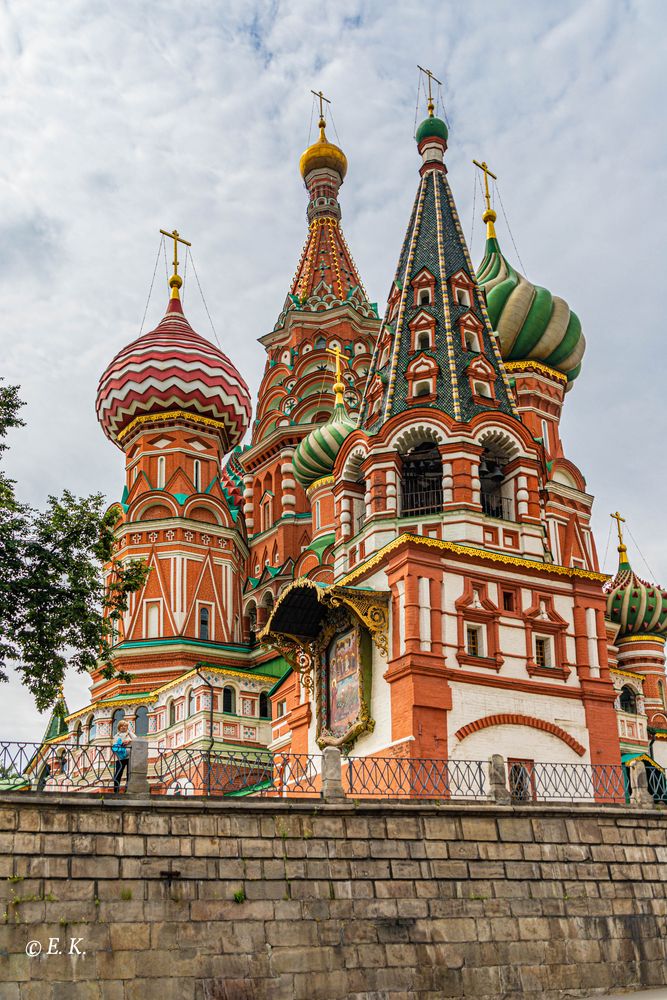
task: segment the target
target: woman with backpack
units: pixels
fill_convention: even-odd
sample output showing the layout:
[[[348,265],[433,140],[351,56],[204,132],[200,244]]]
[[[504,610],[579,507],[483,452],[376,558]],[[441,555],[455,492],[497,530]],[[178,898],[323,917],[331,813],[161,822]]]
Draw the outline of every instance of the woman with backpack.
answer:
[[[118,723],[116,739],[112,745],[112,752],[116,759],[114,774],[114,793],[118,794],[123,774],[127,772],[127,778],[129,778],[129,756],[131,743],[136,737],[135,731],[124,720]]]

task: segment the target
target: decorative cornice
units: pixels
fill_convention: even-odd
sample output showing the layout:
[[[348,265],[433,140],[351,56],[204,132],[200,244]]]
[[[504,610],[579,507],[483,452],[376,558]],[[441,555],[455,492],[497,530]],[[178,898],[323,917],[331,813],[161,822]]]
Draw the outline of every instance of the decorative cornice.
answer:
[[[434,548],[454,554],[518,567],[525,570],[538,570],[543,573],[574,578],[586,579],[602,583],[609,579],[608,575],[585,570],[575,567],[568,567],[510,556],[465,545],[404,533],[387,544],[371,557],[336,583],[337,586],[346,586],[365,574],[378,565],[392,552],[400,546],[408,543],[428,548]]]
[[[643,674],[638,673],[630,671],[622,670],[616,667],[610,667],[610,672],[613,673],[631,678],[631,679],[646,680]]]
[[[117,434],[117,440],[120,444],[136,427],[144,423],[153,423],[168,420],[181,419],[212,427],[222,432],[227,435],[228,431],[226,425],[221,421],[180,410],[175,410],[162,413],[141,415],[133,419],[130,424]]]
[[[540,362],[531,360],[524,361],[504,362],[505,370],[509,373],[520,371],[537,371],[566,385],[568,380],[566,375]]]
[[[336,481],[335,476],[331,475],[322,477],[311,484],[306,490],[306,494],[309,498],[311,496],[312,492],[321,487],[327,485],[332,484]]]
[[[667,637],[654,634],[647,634],[645,635],[641,635],[625,636],[617,640],[617,647],[619,648],[627,642],[650,642],[659,644],[664,646],[667,640]]]
[[[104,707],[117,707],[127,703],[136,704],[148,704],[156,701],[156,694],[154,694],[134,697],[130,694],[125,695],[120,699],[116,697],[109,699],[102,699],[87,706],[65,717],[65,721],[68,722],[88,713]]]

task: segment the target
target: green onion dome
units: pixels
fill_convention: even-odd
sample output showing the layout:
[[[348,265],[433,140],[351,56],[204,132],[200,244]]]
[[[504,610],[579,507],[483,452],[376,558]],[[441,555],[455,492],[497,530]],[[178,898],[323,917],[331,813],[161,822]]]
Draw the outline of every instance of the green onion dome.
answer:
[[[415,138],[418,144],[422,142],[425,138],[435,137],[439,138],[446,142],[448,137],[448,130],[444,121],[437,117],[430,115],[418,126]]]
[[[356,421],[348,416],[341,395],[340,402],[338,398],[329,421],[320,425],[310,432],[299,444],[293,456],[292,464],[295,478],[305,490],[319,479],[331,474],[338,453],[345,439],[356,427]]]
[[[640,579],[633,571],[628,561],[624,546],[616,577],[605,586],[607,594],[607,617],[614,623],[620,626],[618,638],[622,639],[631,636],[665,636],[667,632],[667,593],[658,586]]]
[[[497,332],[502,356],[505,362],[535,360],[566,375],[569,388],[580,372],[585,343],[579,319],[563,299],[551,294],[547,289],[533,284],[513,267],[502,254],[491,223],[491,233],[487,238],[485,256],[477,272],[478,283],[486,290],[488,312],[492,328]],[[495,214],[492,209],[490,215],[495,219]]]

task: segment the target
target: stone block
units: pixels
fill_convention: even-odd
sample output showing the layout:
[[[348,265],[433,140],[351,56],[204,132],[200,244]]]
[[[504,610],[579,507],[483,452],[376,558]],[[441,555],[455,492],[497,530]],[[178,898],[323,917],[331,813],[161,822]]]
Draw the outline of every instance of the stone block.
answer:
[[[112,951],[149,950],[151,942],[151,929],[148,923],[123,923],[109,926]]]
[[[498,831],[495,819],[483,817],[471,817],[469,818],[464,816],[461,821],[462,825],[463,839],[471,841],[496,841],[498,838]]]
[[[457,841],[461,840],[462,834],[461,824],[459,818],[444,816],[425,816],[423,820],[424,832],[425,839],[433,839],[449,841]]]
[[[118,858],[114,857],[94,856],[89,857],[73,857],[71,861],[71,872],[72,878],[96,879],[115,878],[119,876],[120,867]]]
[[[0,831],[15,830],[18,824],[17,810],[15,808],[7,806],[0,806]]]
[[[498,825],[498,831],[500,840],[504,842],[520,842],[525,843],[533,840],[533,830],[530,818],[526,817],[499,817],[497,821]]]

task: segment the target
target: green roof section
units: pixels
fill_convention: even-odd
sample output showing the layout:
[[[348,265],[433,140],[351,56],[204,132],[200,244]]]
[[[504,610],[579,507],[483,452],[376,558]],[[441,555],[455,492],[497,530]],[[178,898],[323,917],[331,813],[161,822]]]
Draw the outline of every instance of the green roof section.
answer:
[[[313,551],[318,557],[318,559],[321,563],[323,553],[328,547],[334,544],[335,540],[335,531],[321,536],[315,540],[308,546],[306,551]]]
[[[427,138],[432,137],[437,137],[447,142],[448,134],[447,124],[440,118],[434,116],[430,116],[421,122],[417,129],[415,138],[418,143]]]

